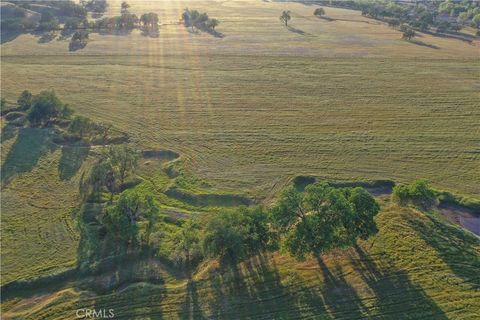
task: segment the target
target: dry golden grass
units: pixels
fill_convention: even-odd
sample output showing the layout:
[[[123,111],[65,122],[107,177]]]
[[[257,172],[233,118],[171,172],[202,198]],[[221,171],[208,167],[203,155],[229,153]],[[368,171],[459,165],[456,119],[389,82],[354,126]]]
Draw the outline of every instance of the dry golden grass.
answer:
[[[86,48],[74,53],[68,52],[68,42],[55,40],[41,45],[33,35],[23,35],[1,46],[2,96],[13,102],[21,91],[52,89],[81,115],[108,122],[128,133],[140,148],[171,149],[179,152],[185,158],[188,171],[218,189],[264,196],[295,174],[309,174],[332,179],[372,179],[389,178],[402,182],[422,177],[431,180],[434,187],[468,195],[480,195],[479,123],[480,119],[479,44],[421,34],[422,45],[402,41],[399,32],[353,11],[326,8],[327,15],[335,21],[314,18],[314,7],[293,3],[250,1],[170,1],[130,2],[134,12],[154,11],[160,14],[162,23],[159,38],[147,38],[137,32],[124,36],[93,34]],[[58,149],[42,151],[43,141],[13,138],[2,143],[2,168],[14,173],[2,191],[2,282],[35,276],[76,264],[77,233],[70,213],[77,203],[77,186],[82,169],[72,175],[62,171],[62,151]],[[225,34],[223,38],[191,33],[177,22],[184,7],[205,11],[222,22],[217,31]],[[277,18],[284,9],[292,10],[291,30],[283,27]],[[119,2],[110,7],[111,15],[119,11]],[[12,169],[22,161],[21,170]]]

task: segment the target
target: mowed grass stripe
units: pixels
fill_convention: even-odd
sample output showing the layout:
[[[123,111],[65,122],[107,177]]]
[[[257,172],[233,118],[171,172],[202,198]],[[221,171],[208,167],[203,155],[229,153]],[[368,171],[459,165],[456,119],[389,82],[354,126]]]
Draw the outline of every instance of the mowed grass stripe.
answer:
[[[4,57],[3,71],[7,76],[4,86],[7,94],[21,92],[18,84],[7,79],[23,77],[22,85],[34,90],[50,87],[83,114],[90,114],[96,119],[115,123],[142,146],[171,148],[185,154],[194,173],[227,189],[249,188],[248,181],[260,182],[259,190],[268,190],[275,177],[297,173],[306,173],[343,178],[397,178],[405,182],[419,176],[429,179],[438,187],[472,195],[479,193],[478,157],[471,158],[478,150],[477,144],[480,97],[477,91],[479,62],[470,60],[424,60],[355,58],[319,59],[276,57],[250,59],[240,56],[166,56],[150,58],[148,66],[137,66],[138,57],[114,57],[112,62],[102,57],[64,57],[62,66],[54,66],[53,57],[35,57],[39,64],[20,66],[24,58]],[[67,66],[70,79],[60,78]],[[234,66],[230,71],[222,70],[232,62]],[[226,170],[218,170],[219,164],[227,165]],[[34,80],[43,77],[42,86]],[[49,74],[43,74],[48,67]]]

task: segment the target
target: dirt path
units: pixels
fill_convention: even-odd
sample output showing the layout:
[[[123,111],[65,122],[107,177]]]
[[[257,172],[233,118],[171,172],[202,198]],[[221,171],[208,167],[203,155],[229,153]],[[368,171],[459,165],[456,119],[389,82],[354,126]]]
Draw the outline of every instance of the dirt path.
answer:
[[[475,212],[474,210],[456,205],[449,205],[441,204],[435,209],[439,212],[444,216],[451,222],[460,226],[472,232],[478,236],[480,236],[480,212]]]

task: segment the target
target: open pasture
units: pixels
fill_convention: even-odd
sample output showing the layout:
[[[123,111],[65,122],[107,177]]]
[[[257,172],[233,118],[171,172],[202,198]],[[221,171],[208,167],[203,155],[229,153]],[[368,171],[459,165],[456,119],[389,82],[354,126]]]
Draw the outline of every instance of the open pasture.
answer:
[[[35,93],[49,88],[79,113],[96,121],[108,122],[129,135],[131,141],[141,150],[173,150],[180,155],[188,177],[201,183],[201,192],[216,199],[237,199],[231,194],[269,199],[296,175],[311,175],[330,180],[362,180],[387,179],[405,183],[421,177],[430,180],[434,188],[476,198],[480,193],[480,43],[420,34],[416,43],[401,40],[401,33],[354,11],[326,7],[328,20],[313,17],[314,6],[263,1],[130,1],[132,12],[158,12],[161,22],[159,38],[148,38],[135,31],[127,35],[91,35],[87,47],[70,53],[67,39],[40,43],[38,38],[28,33],[1,45],[2,97],[12,104],[25,88]],[[417,316],[447,318],[475,318],[479,315],[478,294],[478,240],[432,216],[408,209],[403,210],[385,201],[378,219],[380,234],[356,250],[326,258],[327,271],[312,260],[301,264],[281,255],[241,267],[239,283],[232,280],[233,276],[211,266],[202,266],[192,280],[173,273],[163,265],[154,270],[166,282],[158,286],[139,276],[137,284],[120,286],[102,296],[83,288],[81,281],[73,285],[67,281],[56,284],[55,290],[33,291],[3,303],[6,318],[59,319],[71,316],[76,307],[112,306],[128,320],[135,316],[149,318],[263,318],[262,309],[274,310],[280,320],[295,316],[334,318],[387,317],[401,313],[407,318]],[[80,234],[75,213],[80,203],[78,185],[92,158],[93,150],[55,145],[46,129],[2,129],[2,283],[54,273],[78,265]],[[208,210],[164,194],[171,181],[154,161],[147,167],[143,161],[138,175],[144,180],[138,187],[154,190],[164,214],[184,215]],[[201,10],[220,20],[219,38],[206,33],[193,33],[178,22],[184,7]],[[142,268],[153,268],[148,264],[106,274],[85,281],[112,282],[122,272],[130,276]],[[282,25],[277,17],[286,9],[293,11],[289,29]],[[108,14],[118,14],[121,1],[112,1]],[[200,192],[186,182],[188,191],[195,195]]]

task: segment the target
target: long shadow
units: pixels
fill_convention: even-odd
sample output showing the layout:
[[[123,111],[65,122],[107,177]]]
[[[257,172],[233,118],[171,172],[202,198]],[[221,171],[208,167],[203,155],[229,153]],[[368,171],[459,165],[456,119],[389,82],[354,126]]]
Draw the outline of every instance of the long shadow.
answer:
[[[409,40],[411,41],[407,41],[413,44],[419,45],[420,46],[427,47],[433,49],[439,49],[441,48],[437,46],[432,44],[429,44],[419,40]]]
[[[62,152],[58,167],[59,174],[60,180],[68,180],[72,178],[76,174],[80,168],[82,164],[88,156],[90,148],[89,146],[62,146]]]
[[[341,318],[345,317],[353,319],[359,319],[364,317],[368,313],[368,309],[364,305],[361,298],[358,295],[356,291],[346,280],[342,274],[341,270],[337,270],[334,275],[328,268],[321,257],[317,256],[317,261],[323,275],[324,285],[321,290],[324,302],[330,311],[334,318]]]
[[[268,260],[260,255],[244,263],[242,268],[231,266],[229,270],[212,276],[210,285],[214,292],[214,297],[211,301],[210,309],[215,311],[209,317],[215,319],[250,319],[254,318],[265,319],[281,319],[304,318],[329,319],[329,315],[318,292],[318,288],[309,286],[301,279],[295,280],[293,284],[284,285],[280,279],[280,274],[273,260]]]
[[[181,311],[178,316],[182,319],[207,319],[201,310],[201,306],[199,302],[199,297],[197,291],[197,285],[195,281],[189,278],[186,288],[186,294],[185,301],[183,302]]]
[[[217,38],[224,38],[225,36],[224,34],[215,30],[211,29],[207,29],[203,30],[203,31]]]
[[[476,37],[465,33],[455,32],[443,32],[445,33],[439,32],[435,32],[428,30],[417,30],[423,33],[431,35],[436,37],[447,38],[455,39],[459,40],[472,44],[472,42],[475,38]]]
[[[160,34],[158,26],[157,28],[141,28],[141,35],[147,37],[154,38],[158,38]]]
[[[330,18],[332,17],[322,16],[318,16],[318,18],[329,22],[335,21],[338,19]]]
[[[425,222],[420,219],[416,219],[410,218],[407,220],[412,227],[423,240],[437,251],[444,261],[456,275],[460,277],[465,281],[469,283],[474,287],[480,289],[480,278],[479,274],[480,266],[480,260],[474,246],[478,246],[480,242],[478,238],[456,226],[440,221],[429,213],[425,213],[425,217],[430,221]],[[461,262],[458,261],[461,256]]]
[[[131,34],[134,29],[111,29],[101,28],[99,29],[94,29],[93,28],[92,33],[96,33],[95,32],[101,35],[106,35],[123,36],[127,36]]]
[[[289,30],[289,31],[303,36],[308,35],[309,35],[309,34],[300,29],[289,26],[287,26],[287,30]]]
[[[123,319],[163,319],[163,310],[162,301],[166,294],[166,290],[162,287],[153,288],[148,285],[139,284],[135,286],[115,288],[101,295],[92,295],[87,291],[81,291],[80,297],[76,306],[77,310],[81,308],[86,308],[106,312],[107,316],[104,314],[100,318]],[[123,272],[116,270],[110,277],[110,281],[118,283],[118,279],[124,277]],[[129,274],[139,272],[133,268],[123,266]],[[97,277],[86,290],[103,280]],[[130,275],[133,277],[136,275]]]
[[[19,36],[25,32],[17,31],[2,31],[0,35],[0,44],[3,44],[14,40]]]
[[[8,125],[7,123],[2,129],[0,135],[1,143],[3,143],[13,138],[17,135],[18,129],[18,128],[12,125]]]
[[[1,183],[7,183],[15,175],[31,171],[39,161],[39,159],[47,154],[56,150],[56,145],[52,143],[52,132],[48,129],[27,128],[23,128],[19,130],[16,140],[7,155],[1,170]]]
[[[359,259],[357,260],[352,260],[352,263],[365,282],[374,293],[376,300],[375,306],[378,313],[370,316],[380,316],[386,319],[410,319],[413,312],[420,319],[448,319],[444,312],[438,306],[438,305],[427,296],[421,287],[412,283],[409,279],[408,275],[403,271],[398,270],[388,265],[380,269],[377,265],[359,246],[354,246]]]

